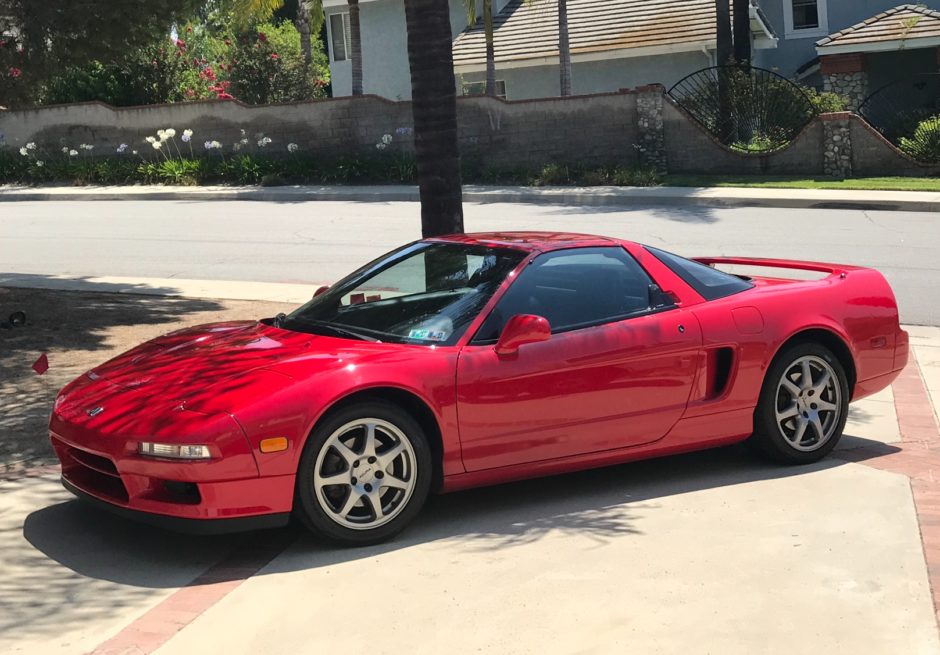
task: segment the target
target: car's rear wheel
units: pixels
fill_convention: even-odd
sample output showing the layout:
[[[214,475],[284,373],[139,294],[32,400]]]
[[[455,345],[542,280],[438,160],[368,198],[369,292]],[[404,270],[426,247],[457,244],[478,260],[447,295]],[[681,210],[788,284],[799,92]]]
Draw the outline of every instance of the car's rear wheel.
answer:
[[[776,357],[766,376],[755,415],[755,432],[750,441],[774,460],[790,464],[802,464],[818,461],[834,449],[842,435],[848,414],[849,388],[844,368],[831,351],[820,344],[810,343],[799,343],[789,347]]]
[[[419,424],[406,412],[391,403],[375,400],[351,405],[332,413],[319,423],[309,438],[302,455],[297,478],[297,511],[305,525],[314,532],[344,544],[363,545],[380,542],[398,533],[416,516],[427,497],[430,487],[432,459],[427,440]]]

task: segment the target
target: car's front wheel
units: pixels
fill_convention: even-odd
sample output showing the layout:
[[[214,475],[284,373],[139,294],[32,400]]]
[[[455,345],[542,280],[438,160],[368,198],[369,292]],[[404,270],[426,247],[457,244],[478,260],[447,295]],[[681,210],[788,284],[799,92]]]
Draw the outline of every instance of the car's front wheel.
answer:
[[[353,545],[367,545],[385,540],[401,531],[419,512],[430,490],[432,459],[426,436],[417,421],[399,407],[381,400],[372,400],[351,405],[331,413],[316,426],[305,447],[297,475],[297,511],[305,525],[314,532],[338,542]]]
[[[818,461],[834,449],[842,435],[848,414],[849,389],[844,368],[831,351],[817,343],[799,343],[789,347],[778,355],[768,370],[755,414],[755,432],[751,439],[752,443],[773,459],[785,463],[800,464]]]

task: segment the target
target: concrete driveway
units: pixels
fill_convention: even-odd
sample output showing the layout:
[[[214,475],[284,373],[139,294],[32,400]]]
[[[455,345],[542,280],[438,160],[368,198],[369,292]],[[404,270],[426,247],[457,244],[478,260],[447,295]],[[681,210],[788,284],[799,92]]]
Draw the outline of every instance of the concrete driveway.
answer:
[[[415,525],[392,543],[365,549],[336,549],[293,529],[213,538],[178,535],[127,522],[84,506],[60,487],[56,468],[25,440],[44,441],[41,416],[56,388],[83,369],[136,342],[185,324],[272,313],[276,304],[8,290],[5,299],[28,302],[33,331],[0,333],[1,452],[27,458],[0,472],[0,653],[331,653],[348,651],[376,653],[788,653],[905,654],[940,653],[932,588],[940,591],[940,438],[935,407],[940,399],[940,328],[910,328],[915,358],[891,389],[853,405],[846,434],[834,456],[812,467],[784,468],[763,463],[741,446],[433,498]],[[33,349],[48,349],[52,369],[40,379],[27,369]]]

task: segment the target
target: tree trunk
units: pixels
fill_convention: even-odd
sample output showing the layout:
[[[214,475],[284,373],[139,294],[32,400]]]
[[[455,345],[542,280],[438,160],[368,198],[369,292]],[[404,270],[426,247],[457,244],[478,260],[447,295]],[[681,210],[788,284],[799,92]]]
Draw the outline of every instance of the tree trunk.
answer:
[[[422,232],[424,237],[463,232],[462,194],[457,126],[456,80],[454,73],[449,5],[448,0],[405,0],[408,54],[411,74],[415,148],[421,206]]]
[[[730,11],[730,0],[716,0],[716,62],[718,66],[723,66],[728,64],[733,55],[733,48],[731,24]]]
[[[493,6],[493,0],[484,0],[483,5],[483,13],[484,27],[486,42],[486,80],[485,91],[486,95],[493,97],[497,96],[496,81],[495,50],[494,38]]]
[[[571,74],[572,76],[571,63],[570,40],[567,7],[567,0],[558,0],[559,53],[560,67],[560,94],[563,96],[570,96],[572,92]]]
[[[300,45],[304,58],[305,71],[309,71],[312,61],[311,30],[309,11],[305,0],[299,0],[298,3],[295,25],[300,35]]]
[[[718,137],[721,142],[727,145],[733,142],[735,133],[735,122],[732,113],[732,105],[730,91],[731,74],[729,70],[720,68],[717,72],[719,109],[718,120]],[[730,0],[716,0],[716,61],[718,66],[727,66],[731,61],[733,54],[733,48],[730,11]]]
[[[350,60],[351,58],[352,96],[363,95],[363,66],[362,55],[360,21],[359,0],[347,0],[350,20]]]
[[[750,62],[752,54],[752,49],[750,19],[750,0],[734,0],[733,31],[734,47],[733,45],[734,59],[739,63],[744,64]]]

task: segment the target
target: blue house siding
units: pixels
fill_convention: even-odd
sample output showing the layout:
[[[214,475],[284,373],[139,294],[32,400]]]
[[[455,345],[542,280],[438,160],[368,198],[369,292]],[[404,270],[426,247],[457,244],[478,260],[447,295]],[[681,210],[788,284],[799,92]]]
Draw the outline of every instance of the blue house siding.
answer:
[[[779,39],[777,48],[773,50],[756,51],[754,60],[757,65],[776,70],[781,74],[788,77],[794,76],[799,68],[817,56],[815,42],[824,36],[815,31],[811,36],[787,35],[784,12],[784,6],[793,0],[758,0],[758,4],[774,28]],[[904,3],[903,0],[818,0],[826,3],[828,18],[828,28],[825,33],[833,33],[863,21],[879,13]],[[940,10],[940,0],[921,0],[918,2],[932,9]]]

